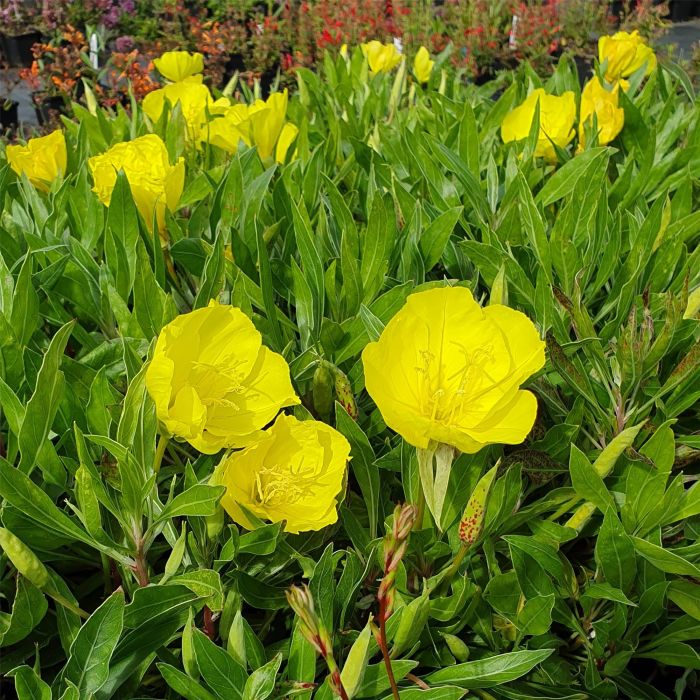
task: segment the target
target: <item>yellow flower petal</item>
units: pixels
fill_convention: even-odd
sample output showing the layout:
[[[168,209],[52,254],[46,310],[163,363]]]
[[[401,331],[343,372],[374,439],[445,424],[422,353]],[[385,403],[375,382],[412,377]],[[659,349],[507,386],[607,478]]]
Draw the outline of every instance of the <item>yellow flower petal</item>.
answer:
[[[204,67],[203,56],[201,53],[191,53],[187,51],[170,51],[165,53],[153,61],[155,67],[165,78],[173,82],[178,82],[195,74],[201,73]]]
[[[9,164],[13,171],[19,175],[25,174],[34,187],[43,191],[49,191],[52,182],[65,174],[67,166],[67,152],[64,134],[61,130],[57,130],[45,136],[31,139],[24,145],[8,145],[5,152]]]

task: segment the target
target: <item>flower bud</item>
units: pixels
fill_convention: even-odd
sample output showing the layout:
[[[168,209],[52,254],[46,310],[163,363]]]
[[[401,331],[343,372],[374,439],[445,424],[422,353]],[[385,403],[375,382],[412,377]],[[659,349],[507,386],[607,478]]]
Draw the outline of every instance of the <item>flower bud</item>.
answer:
[[[348,414],[353,420],[357,420],[358,416],[358,411],[357,407],[350,383],[346,375],[339,369],[335,368],[335,389],[337,398],[340,403]]]

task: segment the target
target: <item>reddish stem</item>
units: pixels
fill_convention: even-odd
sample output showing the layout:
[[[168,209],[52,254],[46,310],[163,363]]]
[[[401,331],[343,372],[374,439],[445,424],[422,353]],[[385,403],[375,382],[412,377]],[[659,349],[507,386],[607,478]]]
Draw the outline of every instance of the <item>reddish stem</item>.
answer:
[[[383,598],[380,602],[379,618],[380,626],[380,635],[379,644],[383,657],[387,674],[391,687],[394,700],[400,700],[400,696],[390,660],[387,643],[386,632],[386,618],[388,617],[386,607],[386,603]]]
[[[214,641],[216,635],[216,631],[211,610],[208,606],[204,606],[203,613],[203,630],[207,636],[210,640]]]

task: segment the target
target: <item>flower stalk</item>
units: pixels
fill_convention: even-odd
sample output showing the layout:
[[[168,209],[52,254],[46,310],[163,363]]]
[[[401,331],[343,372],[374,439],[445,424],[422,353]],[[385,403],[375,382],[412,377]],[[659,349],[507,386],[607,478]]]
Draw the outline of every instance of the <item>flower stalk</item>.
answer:
[[[314,648],[318,654],[322,656],[327,666],[329,673],[329,684],[334,694],[342,700],[350,700],[342,682],[340,670],[334,658],[332,640],[327,629],[316,613],[312,594],[307,585],[301,586],[291,586],[286,595],[289,605],[299,618],[301,633]]]
[[[375,636],[383,656],[394,699],[399,700],[399,693],[390,660],[386,635],[386,622],[394,611],[397,572],[407,548],[410,535],[418,514],[417,508],[413,504],[396,505],[394,512],[394,519],[392,529],[384,538],[384,560],[383,564],[384,576],[381,582],[377,595],[379,606],[379,629]]]

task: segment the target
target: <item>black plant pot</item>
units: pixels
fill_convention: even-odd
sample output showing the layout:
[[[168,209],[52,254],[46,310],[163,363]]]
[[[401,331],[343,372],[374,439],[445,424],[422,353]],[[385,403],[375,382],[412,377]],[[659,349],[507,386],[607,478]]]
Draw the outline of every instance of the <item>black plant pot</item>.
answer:
[[[59,114],[66,114],[65,101],[59,96],[52,96],[50,97],[46,97],[39,102],[35,102],[35,111],[39,125],[43,125],[49,122]]]
[[[34,44],[41,41],[41,34],[38,32],[31,32],[23,35],[12,36],[0,34],[0,47],[10,67],[26,67],[31,65],[33,60],[32,48]]]
[[[12,100],[6,101],[0,101],[0,130],[4,130],[8,128],[14,127],[19,124],[18,113],[19,102]]]
[[[594,62],[592,58],[579,55],[574,55],[574,63],[575,63],[578,75],[579,83],[582,88],[587,81],[592,75]]]
[[[693,14],[694,5],[697,4],[692,0],[673,0],[670,4],[670,16],[672,21],[677,22],[686,21],[690,19]]]

